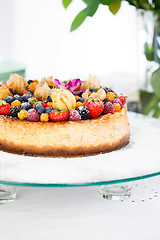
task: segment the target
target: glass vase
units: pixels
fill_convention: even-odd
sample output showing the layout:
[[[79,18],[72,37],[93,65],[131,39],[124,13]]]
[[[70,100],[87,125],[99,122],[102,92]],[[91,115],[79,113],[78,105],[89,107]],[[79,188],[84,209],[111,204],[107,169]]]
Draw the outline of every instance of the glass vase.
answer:
[[[138,28],[138,74],[140,94],[140,111],[147,115],[149,114],[153,116],[158,118],[160,115],[160,13],[156,13],[151,11],[141,10],[137,10]]]

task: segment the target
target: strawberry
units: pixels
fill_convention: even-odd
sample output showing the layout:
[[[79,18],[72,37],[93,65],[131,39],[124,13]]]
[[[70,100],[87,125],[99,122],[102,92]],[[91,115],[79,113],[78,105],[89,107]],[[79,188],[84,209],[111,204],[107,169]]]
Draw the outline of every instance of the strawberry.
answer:
[[[49,113],[49,117],[52,122],[59,122],[66,121],[67,120],[69,116],[69,112],[67,111],[61,111],[53,110]]]
[[[3,115],[9,115],[10,113],[10,111],[11,105],[5,102],[6,101],[1,101],[0,99],[0,114]]]
[[[44,108],[48,107],[47,103],[43,102],[41,103]]]
[[[92,99],[94,100],[89,100],[84,103],[84,106],[85,104],[88,108],[89,112],[89,117],[92,118],[96,118],[100,116],[103,111],[104,107],[104,105],[102,101],[98,99]]]
[[[118,97],[120,98],[119,99],[123,105],[126,103],[126,97],[122,95]]]

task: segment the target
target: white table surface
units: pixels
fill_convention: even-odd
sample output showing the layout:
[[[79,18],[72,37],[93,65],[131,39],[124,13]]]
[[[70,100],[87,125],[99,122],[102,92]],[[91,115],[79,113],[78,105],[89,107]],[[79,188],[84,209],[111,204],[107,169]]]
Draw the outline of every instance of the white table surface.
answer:
[[[56,188],[18,187],[17,192],[17,197],[16,202],[0,205],[0,240],[29,240],[36,239],[40,240],[49,239],[59,240],[67,239],[72,240],[87,239],[134,240],[160,240],[160,176],[152,178],[133,182],[132,196],[126,200],[122,201],[113,201],[104,199],[100,197],[97,191],[97,187]]]

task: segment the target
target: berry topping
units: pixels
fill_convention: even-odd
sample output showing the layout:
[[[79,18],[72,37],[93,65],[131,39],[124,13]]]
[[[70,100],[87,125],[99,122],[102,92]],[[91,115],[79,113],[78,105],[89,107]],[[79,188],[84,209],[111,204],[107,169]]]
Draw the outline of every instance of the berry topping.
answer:
[[[17,117],[19,112],[20,112],[21,109],[19,107],[15,106],[14,106],[10,108],[10,115],[13,117]]]
[[[103,87],[104,91],[107,93],[109,91],[105,88],[107,87]]]
[[[81,102],[76,102],[76,107],[74,108],[78,109],[79,105],[80,106],[84,104]]]
[[[29,85],[34,82],[33,80],[29,80],[27,81],[28,85]]]
[[[87,120],[89,116],[89,111],[87,106],[86,105],[82,105],[78,107],[77,111],[78,111],[80,115],[82,120]]]
[[[14,100],[11,104],[11,106],[15,106],[20,107],[21,106],[21,102],[18,100]]]
[[[80,121],[81,119],[81,117],[78,111],[76,110],[71,110],[70,114],[69,115],[69,120],[74,121]]]
[[[90,92],[95,92],[96,90],[95,86],[94,88],[93,86],[91,89],[90,87]]]
[[[83,103],[85,100],[83,98],[79,97],[77,100],[77,102],[79,102]]]
[[[121,101],[119,100],[121,99],[116,98],[115,100],[114,98],[113,104],[116,103],[118,103],[120,106],[122,110],[123,105]]]
[[[15,100],[15,98],[10,96],[8,96],[3,99],[3,100],[10,104]]]
[[[37,112],[40,114],[42,114],[44,112],[44,108],[42,104],[37,104],[36,107]]]
[[[3,100],[4,101],[0,100],[0,114],[5,115],[9,115],[10,113],[10,108],[11,108],[10,104],[7,103]]]
[[[47,107],[52,107],[52,102],[47,102]]]
[[[23,109],[24,110],[21,110],[18,114],[18,118],[21,120],[23,120],[27,118],[27,111]]]
[[[21,104],[21,109],[27,110],[27,112],[30,108],[31,110],[31,104],[27,102],[25,102]]]
[[[40,116],[40,121],[43,122],[48,122],[49,120],[49,114],[47,113],[42,113]]]
[[[113,92],[107,92],[106,97],[106,98],[112,102],[113,102],[113,101],[115,98],[115,93]]]
[[[47,102],[52,102],[51,95],[52,94],[50,94],[47,99]]]
[[[110,102],[110,103],[112,102],[108,99],[106,97],[103,101],[105,105],[106,102]]]
[[[35,90],[37,85],[38,84],[33,82],[29,84],[27,91],[31,92],[29,91],[31,91],[32,95]]]
[[[96,118],[100,116],[103,111],[104,107],[103,101],[97,99],[95,100],[89,100],[84,103],[88,108],[89,112],[89,117],[92,118]]]
[[[118,97],[120,98],[119,99],[123,105],[126,103],[126,97],[122,95]]]
[[[27,92],[31,93],[33,96],[33,91],[31,89],[27,89]]]
[[[48,107],[47,103],[45,103],[44,101],[41,103],[44,108]]]
[[[22,96],[22,100],[25,102],[28,102],[28,99],[32,97],[30,94],[25,94]]]
[[[18,95],[14,95],[15,100],[17,100],[21,102],[22,102],[22,97],[21,96],[17,94]]]
[[[29,109],[27,113],[27,120],[31,122],[35,122],[39,121],[39,116],[38,112],[34,109]]]
[[[119,103],[113,103],[113,106],[115,110],[115,112],[119,112],[121,109],[121,107]]]
[[[69,116],[69,112],[67,111],[62,111],[52,110],[49,115],[50,120],[54,122],[58,122],[65,121],[67,120]]]
[[[48,114],[54,109],[52,107],[48,107],[46,108],[45,109],[45,113],[49,113]]]
[[[115,110],[112,103],[108,102],[106,102],[104,106],[104,108],[103,113],[107,114],[108,113],[114,114]]]

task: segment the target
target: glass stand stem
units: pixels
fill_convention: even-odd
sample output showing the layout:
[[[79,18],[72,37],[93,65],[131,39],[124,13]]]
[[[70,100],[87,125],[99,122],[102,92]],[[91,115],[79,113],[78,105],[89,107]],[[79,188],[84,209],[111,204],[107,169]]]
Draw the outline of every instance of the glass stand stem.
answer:
[[[109,185],[104,185],[100,186],[98,190],[100,195],[104,198],[110,200],[123,200],[129,197],[130,197],[132,188],[132,184],[134,183],[130,182],[128,183],[124,183]]]
[[[15,200],[16,196],[16,186],[6,185],[0,184],[0,203],[6,203],[13,202]]]

